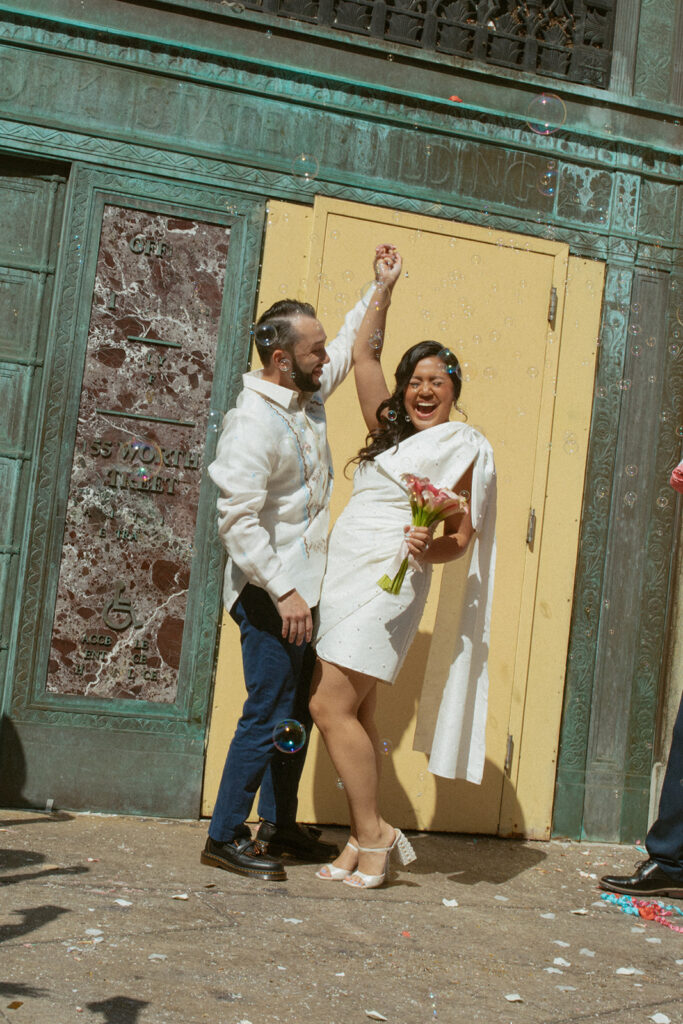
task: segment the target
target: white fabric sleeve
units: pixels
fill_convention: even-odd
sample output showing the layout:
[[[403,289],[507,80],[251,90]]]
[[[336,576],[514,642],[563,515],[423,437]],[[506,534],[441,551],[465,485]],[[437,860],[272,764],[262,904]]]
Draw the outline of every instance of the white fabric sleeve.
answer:
[[[262,527],[259,515],[266,501],[268,484],[278,457],[277,440],[263,431],[263,424],[244,410],[234,409],[227,415],[224,428],[218,442],[215,460],[208,466],[208,474],[222,493],[217,502],[219,535],[233,561],[250,582],[266,590],[274,601],[296,587],[294,581],[284,570],[281,560],[273,547],[268,532]]]
[[[326,345],[330,361],[324,366],[321,381],[320,393],[323,401],[334,391],[350,372],[353,364],[353,347],[358,330],[368,307],[372,291],[370,288],[367,294],[347,313],[340,331],[334,339]]]

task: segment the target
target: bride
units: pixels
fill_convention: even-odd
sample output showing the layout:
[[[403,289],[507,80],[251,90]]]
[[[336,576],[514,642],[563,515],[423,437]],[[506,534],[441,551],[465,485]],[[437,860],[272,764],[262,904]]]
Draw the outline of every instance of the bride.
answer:
[[[368,442],[358,455],[352,497],[332,530],[317,627],[317,662],[313,678],[310,709],[343,784],[349,807],[351,837],[339,857],[316,872],[322,880],[339,880],[356,889],[376,888],[385,882],[393,851],[405,865],[416,857],[407,839],[381,816],[377,800],[381,761],[379,735],[374,720],[377,680],[392,685],[418,628],[430,584],[432,565],[461,558],[478,532],[487,539],[470,574],[477,608],[465,628],[487,637],[494,561],[495,473],[491,447],[479,430],[449,419],[461,393],[461,373],[456,355],[435,341],[424,341],[409,348],[397,365],[395,390],[390,394],[377,354],[366,335],[357,336],[354,353],[356,382],[361,409],[369,431]],[[472,643],[461,644],[442,701],[429,769],[436,774],[481,780],[487,685],[486,669],[472,657]],[[411,527],[410,497],[403,474],[427,477],[434,485],[458,491],[467,501],[466,509],[445,519],[440,537],[429,527]],[[404,553],[413,557],[399,594],[383,591],[377,581],[388,572],[392,575]]]

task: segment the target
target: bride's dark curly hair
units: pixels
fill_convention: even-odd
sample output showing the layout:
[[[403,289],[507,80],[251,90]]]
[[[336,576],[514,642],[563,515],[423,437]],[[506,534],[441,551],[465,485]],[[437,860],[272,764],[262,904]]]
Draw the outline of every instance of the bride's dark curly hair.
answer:
[[[438,356],[446,365],[454,390],[454,402],[457,403],[462,389],[462,377],[460,365],[455,355],[447,348],[435,341],[427,340],[414,345],[405,352],[400,361],[395,373],[396,386],[392,394],[379,405],[376,414],[379,425],[367,435],[366,444],[350,462],[360,464],[372,461],[382,452],[399,444],[403,440],[418,432],[407,414],[404,402],[405,391],[414,373],[416,365],[423,359]]]

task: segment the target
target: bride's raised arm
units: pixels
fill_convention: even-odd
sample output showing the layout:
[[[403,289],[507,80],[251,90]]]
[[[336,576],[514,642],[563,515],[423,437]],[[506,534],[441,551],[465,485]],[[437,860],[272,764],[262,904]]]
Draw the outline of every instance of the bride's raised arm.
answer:
[[[386,244],[377,246],[374,263],[376,285],[354,344],[353,355],[356,386],[362,413],[369,431],[378,427],[376,411],[381,402],[388,398],[390,393],[386,383],[380,360],[387,314],[391,300],[394,286],[400,275],[402,267],[402,258],[394,246]]]

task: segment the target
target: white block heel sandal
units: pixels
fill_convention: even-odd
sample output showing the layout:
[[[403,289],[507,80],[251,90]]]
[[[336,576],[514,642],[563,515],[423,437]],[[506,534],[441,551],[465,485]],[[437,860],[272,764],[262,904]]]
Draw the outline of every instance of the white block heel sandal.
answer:
[[[358,846],[359,852],[378,853],[385,852],[386,856],[383,873],[379,875],[369,875],[357,870],[343,879],[344,884],[354,888],[366,889],[379,888],[386,880],[391,867],[391,856],[395,851],[402,865],[407,865],[416,859],[416,855],[411,844],[399,829],[395,829],[395,839],[389,848],[369,848]]]

